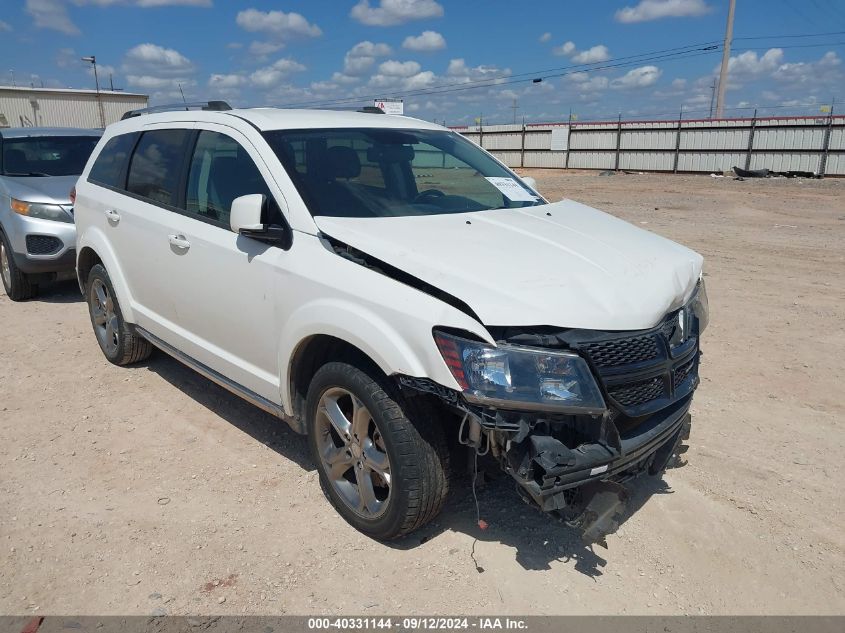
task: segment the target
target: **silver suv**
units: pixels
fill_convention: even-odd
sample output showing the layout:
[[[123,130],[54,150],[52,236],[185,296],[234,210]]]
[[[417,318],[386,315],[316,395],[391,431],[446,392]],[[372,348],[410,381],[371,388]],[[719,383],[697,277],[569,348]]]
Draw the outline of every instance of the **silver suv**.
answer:
[[[52,280],[64,274],[71,278],[75,267],[75,231],[71,191],[103,131],[71,128],[0,128],[0,275],[7,295],[14,301],[29,299],[37,294],[39,283]]]

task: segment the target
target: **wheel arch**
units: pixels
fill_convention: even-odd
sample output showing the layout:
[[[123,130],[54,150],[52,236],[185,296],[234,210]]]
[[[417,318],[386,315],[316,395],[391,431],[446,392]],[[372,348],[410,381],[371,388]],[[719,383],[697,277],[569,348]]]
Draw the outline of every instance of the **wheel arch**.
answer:
[[[77,262],[76,269],[78,282],[84,296],[88,274],[95,265],[100,264],[106,269],[118,300],[125,321],[129,323],[135,323],[132,297],[120,266],[114,252],[103,235],[98,231],[89,231],[77,240]]]

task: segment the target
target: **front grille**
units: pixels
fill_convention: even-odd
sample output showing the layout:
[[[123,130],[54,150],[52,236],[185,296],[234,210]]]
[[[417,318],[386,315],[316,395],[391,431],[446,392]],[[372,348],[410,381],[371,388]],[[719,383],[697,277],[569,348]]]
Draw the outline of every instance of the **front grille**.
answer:
[[[626,407],[631,407],[641,405],[659,398],[665,393],[663,377],[656,377],[649,380],[626,384],[609,388],[608,393],[618,403]]]
[[[688,378],[695,368],[696,359],[694,357],[692,360],[674,370],[673,384],[675,389],[677,389]]]
[[[678,327],[678,312],[670,313],[660,324],[650,330],[626,333],[571,331],[567,343],[587,358],[598,375],[612,406],[628,417],[636,417],[651,414],[687,395],[697,386],[698,332],[697,322],[692,326],[687,338],[681,342]]]
[[[639,337],[609,341],[602,341],[584,344],[581,349],[584,353],[588,354],[596,367],[603,368],[616,367],[655,359],[659,353],[656,335],[648,335]]]
[[[63,246],[63,242],[59,239],[53,236],[31,235],[27,235],[26,242],[27,252],[32,255],[51,255],[57,253]]]

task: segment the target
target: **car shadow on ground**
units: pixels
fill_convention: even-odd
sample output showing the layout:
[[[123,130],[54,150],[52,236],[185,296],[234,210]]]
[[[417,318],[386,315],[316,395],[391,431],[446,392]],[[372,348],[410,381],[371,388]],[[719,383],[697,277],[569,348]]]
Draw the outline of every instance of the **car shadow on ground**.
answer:
[[[305,437],[294,432],[287,423],[235,395],[157,349],[145,364],[147,369],[155,373],[173,386],[187,395],[210,411],[287,459],[291,460],[305,470],[312,471],[315,467],[310,457]]]
[[[493,542],[514,548],[517,563],[527,570],[548,570],[555,561],[573,565],[576,571],[593,578],[601,577],[614,551],[583,543],[578,532],[555,518],[525,503],[516,490],[516,485],[505,473],[486,470],[486,483],[477,487],[478,515],[468,473],[454,476],[446,506],[434,521],[404,538],[389,542],[385,546],[401,550],[412,550],[448,531],[462,532],[476,539],[469,554],[478,573],[485,573],[485,555],[478,543]],[[305,437],[296,433],[283,421],[259,409],[160,351],[156,352],[146,363],[147,368],[218,416],[307,471],[315,470]],[[662,477],[642,476],[626,484],[631,495],[621,520],[622,525],[632,516],[655,494],[673,494],[672,489]],[[489,525],[484,531],[478,526],[478,516]],[[611,539],[611,549],[619,542]]]
[[[60,304],[67,304],[81,302],[83,301],[83,297],[79,290],[79,286],[75,279],[49,282],[39,285],[39,292],[30,302],[38,302]]]

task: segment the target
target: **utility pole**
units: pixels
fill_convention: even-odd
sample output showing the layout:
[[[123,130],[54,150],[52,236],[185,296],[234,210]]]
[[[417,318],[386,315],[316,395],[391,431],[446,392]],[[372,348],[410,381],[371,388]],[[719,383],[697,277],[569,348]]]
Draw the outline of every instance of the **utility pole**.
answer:
[[[14,69],[10,69],[10,73],[13,87],[16,87],[16,82],[15,78]]]
[[[100,116],[101,126],[104,130],[106,126],[104,109],[100,93],[96,61],[96,56],[90,56],[81,58],[81,61],[91,63],[93,66],[95,80],[96,94],[96,98]]]
[[[513,111],[513,124],[516,124],[516,121],[517,111],[519,108],[516,97],[515,99],[514,97],[513,102],[511,108]]]
[[[730,0],[728,16],[724,43],[723,48],[723,54],[718,85],[718,92],[716,108],[716,118],[722,118],[724,113],[724,105],[725,97],[728,81],[728,70],[731,46],[733,37],[733,30],[736,4],[736,0]]]
[[[711,87],[711,95],[709,111],[709,119],[713,120],[713,110],[716,91],[717,82],[715,78]]]

